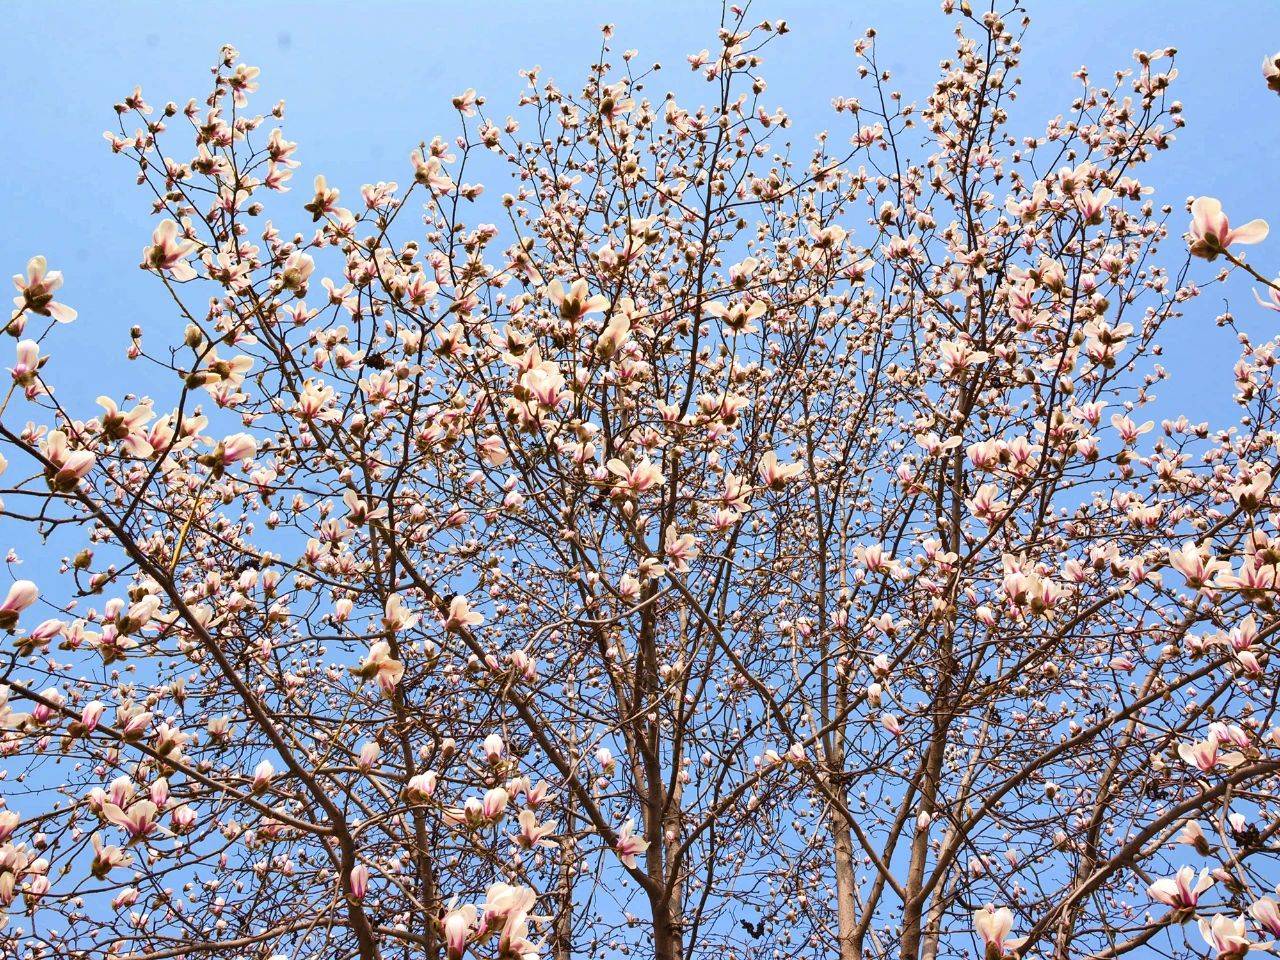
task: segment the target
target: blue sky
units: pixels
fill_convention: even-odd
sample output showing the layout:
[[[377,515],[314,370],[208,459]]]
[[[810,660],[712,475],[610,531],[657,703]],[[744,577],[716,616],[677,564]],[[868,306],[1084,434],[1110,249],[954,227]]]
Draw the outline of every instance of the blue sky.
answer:
[[[406,179],[406,152],[422,139],[455,131],[449,97],[470,85],[482,91],[496,116],[510,112],[521,85],[517,69],[535,64],[567,86],[577,84],[598,47],[598,24],[617,24],[616,48],[638,48],[641,62],[660,60],[666,68],[649,90],[673,89],[688,101],[702,94],[683,57],[713,43],[720,7],[710,2],[368,3],[60,3],[8,1],[0,44],[12,80],[0,88],[0,224],[0,268],[7,277],[38,252],[66,274],[65,300],[81,311],[73,337],[59,338],[58,363],[63,399],[84,416],[98,392],[124,390],[131,372],[121,359],[130,323],[154,326],[168,319],[162,289],[135,266],[150,231],[148,205],[127,162],[111,155],[100,135],[114,120],[110,106],[140,82],[153,104],[203,95],[219,44],[232,41],[263,72],[259,106],[288,100],[287,135],[300,143],[303,167],[293,184],[304,188],[318,171],[349,192],[377,179]],[[1280,44],[1274,2],[1042,2],[1030,4],[1034,22],[1026,44],[1023,95],[1016,115],[1023,132],[1034,132],[1068,105],[1077,88],[1070,74],[1086,62],[1099,80],[1130,64],[1132,49],[1174,45],[1180,50],[1177,89],[1190,123],[1175,145],[1149,169],[1160,199],[1177,205],[1197,192],[1220,196],[1233,219],[1267,216],[1278,227],[1274,238],[1250,253],[1260,268],[1280,267],[1280,141],[1275,136],[1280,100],[1260,82],[1259,61]],[[831,122],[830,97],[858,92],[850,46],[869,24],[878,28],[883,62],[893,71],[908,100],[922,98],[951,45],[951,25],[934,0],[864,0],[858,3],[756,2],[752,18],[785,16],[794,31],[770,48],[765,64],[770,96],[792,114],[799,144]],[[1164,338],[1173,381],[1161,398],[1195,417],[1229,418],[1234,339],[1211,322],[1224,303],[1218,289]],[[1279,317],[1256,308],[1244,282],[1229,286],[1230,306],[1260,338]]]

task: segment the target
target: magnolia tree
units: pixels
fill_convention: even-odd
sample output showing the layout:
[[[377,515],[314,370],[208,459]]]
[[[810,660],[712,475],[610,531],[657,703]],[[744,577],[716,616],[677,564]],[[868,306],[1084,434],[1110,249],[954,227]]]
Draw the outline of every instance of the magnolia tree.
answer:
[[[1234,423],[1143,416],[1166,377],[1157,340],[1167,323],[1207,323],[1196,294],[1243,269],[1280,311],[1280,293],[1240,253],[1267,235],[1261,220],[1234,227],[1215,200],[1156,207],[1142,169],[1182,123],[1171,50],[1152,51],[1099,86],[1083,70],[1069,110],[1023,138],[1007,131],[1025,23],[946,2],[958,41],[928,99],[908,107],[877,62],[873,32],[857,44],[864,95],[836,97],[831,128],[806,155],[786,144],[787,115],[765,101],[761,50],[787,29],[727,7],[716,45],[688,58],[707,95],[699,106],[649,92],[656,68],[604,51],[577,94],[527,73],[516,116],[500,118],[471,90],[455,98],[460,133],[416,147],[391,181],[350,189],[291,181],[299,156],[271,114],[251,112],[259,72],[224,47],[207,100],[153,108],[137,90],[120,104],[110,147],[134,167],[158,220],[139,264],[168,298],[171,328],[127,334],[139,391],[64,408],[54,386],[75,371],[75,287],[37,256],[15,280],[15,360],[0,422],[13,583],[1,607],[0,746],[0,950],[14,958],[760,958],[1240,956],[1280,934],[1275,583],[1280,554],[1278,340],[1238,338]],[[42,537],[71,547],[37,584],[15,562]],[[495,202],[476,176],[511,185]]]

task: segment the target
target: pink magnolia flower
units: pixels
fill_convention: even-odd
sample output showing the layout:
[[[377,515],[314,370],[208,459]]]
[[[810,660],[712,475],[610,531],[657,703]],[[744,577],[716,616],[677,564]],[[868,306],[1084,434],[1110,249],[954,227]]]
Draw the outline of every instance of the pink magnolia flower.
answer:
[[[253,367],[254,359],[247,355],[239,355],[226,359],[219,357],[216,351],[211,351],[205,358],[203,368],[200,372],[202,385],[213,394],[219,387],[238,388],[243,383],[245,376]]]
[[[152,783],[148,791],[148,794],[152,802],[156,805],[158,809],[163,809],[167,807],[171,798],[170,786],[167,778],[162,778]]]
[[[1136,442],[1139,437],[1151,431],[1154,426],[1154,421],[1146,421],[1141,424],[1136,423],[1132,418],[1126,415],[1114,414],[1111,419],[1111,424],[1126,445],[1130,445]]]
[[[974,912],[974,928],[986,946],[988,956],[1001,957],[1009,950],[1014,950],[1024,942],[1022,938],[1009,938],[1014,918],[1011,910],[1006,907],[997,908],[991,904]]]
[[[269,785],[275,773],[274,768],[270,761],[263,759],[255,768],[251,782],[251,788],[254,793],[261,793],[265,791]]]
[[[1216,732],[1211,731],[1206,740],[1192,743],[1183,743],[1178,745],[1178,754],[1186,763],[1206,773],[1212,770],[1220,763],[1229,769],[1236,767],[1245,762],[1245,757],[1237,751],[1219,755],[1219,738]]]
[[[554,798],[554,794],[550,794],[547,781],[539,781],[538,783],[528,788],[525,793],[525,798],[526,802],[530,808],[536,808]]]
[[[33,399],[41,393],[37,381],[37,374],[48,358],[40,355],[39,345],[35,340],[25,339],[17,344],[15,365],[10,370],[13,379],[16,384],[25,388],[29,399]]]
[[[12,630],[16,626],[21,612],[35,603],[39,596],[39,588],[30,580],[20,580],[12,584],[4,600],[0,605],[0,629]]]
[[[233,732],[233,728],[228,718],[224,716],[218,716],[210,719],[206,725],[206,730],[211,737],[216,741],[224,741],[228,739]]]
[[[560,280],[553,280],[546,289],[545,294],[557,308],[562,319],[575,320],[591,313],[602,312],[608,309],[610,305],[609,300],[600,294],[590,294],[586,279],[579,279],[572,282],[567,291]]]
[[[1114,199],[1114,191],[1104,188],[1095,193],[1089,190],[1081,190],[1075,196],[1075,204],[1088,225],[1097,225],[1102,223],[1107,205]]]
[[[297,150],[297,143],[284,140],[281,128],[273,128],[269,136],[266,148],[272,162],[289,167],[296,167],[300,165],[299,161],[292,159],[292,154]]]
[[[445,171],[439,159],[434,157],[428,158],[422,156],[419,152],[415,151],[410,158],[414,166],[416,182],[428,187],[433,195],[440,196],[449,192],[454,187],[454,183],[449,175]]]
[[[1265,220],[1257,219],[1232,230],[1219,200],[1211,197],[1199,197],[1191,205],[1192,221],[1190,228],[1191,243],[1190,250],[1191,254],[1211,261],[1224,252],[1233,244],[1257,244],[1267,237],[1270,228]]]
[[[36,256],[29,259],[26,275],[14,275],[13,282],[20,294],[13,301],[16,308],[14,318],[27,311],[42,316],[50,317],[60,323],[71,323],[77,316],[77,311],[53,300],[53,294],[62,286],[63,278],[60,271],[48,271],[46,257]]]
[[[620,478],[617,489],[630,495],[637,495],[661,486],[665,480],[659,466],[646,459],[641,460],[629,468],[621,459],[613,458],[605,465],[609,472]]]
[[[105,879],[112,869],[128,866],[132,861],[132,857],[118,846],[104,844],[100,834],[96,833],[90,838],[95,853],[91,866],[91,874],[99,879]]]
[[[156,728],[155,739],[155,747],[158,752],[167,756],[171,755],[175,758],[180,758],[182,752],[188,743],[193,739],[191,735],[168,723],[162,723]]]
[[[45,472],[47,481],[52,489],[59,492],[68,492],[75,489],[79,482],[93,467],[96,462],[96,456],[87,450],[71,450],[66,434],[60,430],[54,430],[49,432],[43,444],[42,453],[50,465]]]
[[[502,437],[494,435],[486,438],[478,444],[477,450],[482,460],[490,466],[500,467],[508,460],[509,454]]]
[[[444,820],[447,824],[475,828],[483,825],[485,821],[482,800],[477,797],[468,797],[462,807],[445,807],[441,812]]]
[[[718,301],[711,301],[703,304],[703,310],[706,315],[721,320],[724,327],[731,336],[747,335],[759,332],[759,328],[753,323],[767,312],[767,305],[761,300],[753,300],[749,304],[743,301],[736,301],[728,305]]]
[[[248,102],[248,94],[258,91],[259,85],[256,78],[260,75],[260,68],[241,63],[236,65],[234,72],[227,78],[228,84],[233,92],[234,101],[237,107],[245,107]]]
[[[444,917],[443,924],[448,960],[460,960],[466,949],[468,939],[477,919],[477,908],[469,904],[459,908],[449,910]]]
[[[358,864],[350,871],[349,882],[349,887],[352,898],[357,901],[362,901],[366,896],[369,878],[369,871],[366,865]]]
[[[224,465],[230,465],[245,460],[252,459],[257,453],[257,442],[254,437],[246,433],[237,433],[225,438],[220,445],[220,451],[221,459]]]
[[[502,787],[496,787],[487,791],[484,797],[481,809],[482,816],[489,821],[496,821],[502,817],[509,801],[509,793]]]
[[[1268,896],[1264,896],[1250,906],[1249,911],[1256,921],[1260,924],[1273,936],[1280,936],[1280,907],[1274,899]]]
[[[0,731],[11,730],[17,730],[25,726],[31,718],[28,714],[16,712],[9,705],[9,699],[11,695],[11,690],[9,686],[0,683]]]
[[[144,799],[131,804],[126,811],[114,803],[106,803],[103,808],[103,814],[108,821],[122,828],[129,836],[131,842],[145,839],[157,829],[158,825],[156,817],[158,812],[156,805],[149,800]]]
[[[1268,88],[1274,92],[1280,93],[1280,53],[1265,57],[1262,63],[1262,74]]]
[[[633,834],[633,820],[626,820],[619,832],[613,848],[624,865],[633,870],[636,866],[636,857],[646,851],[650,845],[649,841]]]
[[[1154,901],[1171,907],[1178,910],[1192,910],[1197,906],[1199,894],[1215,883],[1207,868],[1201,870],[1198,881],[1193,867],[1183,866],[1173,878],[1162,878],[1157,880],[1148,887],[1148,893]]]
[[[410,611],[399,594],[390,594],[384,604],[384,614],[381,622],[385,630],[396,632],[411,629],[419,620],[419,615]]]
[[[470,117],[475,115],[477,105],[481,102],[474,88],[468,88],[462,93],[452,98],[452,104],[464,117]]]
[[[607,776],[611,776],[616,768],[616,762],[611,751],[606,747],[600,747],[595,752],[595,758],[600,767],[602,772]]]
[[[612,357],[619,351],[626,340],[630,331],[631,323],[630,315],[624,311],[619,310],[613,314],[598,338],[595,347],[596,354],[605,360]]]
[[[357,763],[358,768],[363,772],[369,772],[373,767],[381,753],[381,748],[376,741],[367,741],[361,748],[358,754]]]
[[[41,693],[50,703],[37,702],[32,709],[31,718],[36,724],[42,725],[50,723],[59,715],[56,708],[65,701],[65,697],[57,687],[48,687]]]
[[[350,669],[354,675],[363,679],[376,678],[383,693],[389,697],[402,678],[404,671],[404,664],[390,655],[390,644],[386,641],[376,641],[370,648],[368,653],[360,665]]]
[[[974,349],[970,343],[963,341],[945,341],[939,344],[939,349],[941,356],[941,369],[948,376],[955,376],[974,366],[987,361],[991,355],[987,352]]]
[[[526,809],[521,811],[518,817],[519,831],[513,838],[518,846],[524,849],[532,849],[539,846],[554,847],[555,843],[547,838],[554,834],[558,826],[557,822],[543,823],[538,823],[535,813],[531,810]]]
[[[487,761],[491,764],[496,764],[502,760],[505,745],[501,735],[494,733],[486,737],[482,745],[482,749],[485,754]]]
[[[188,833],[194,828],[197,822],[197,815],[195,810],[187,805],[183,804],[173,809],[170,815],[171,830],[175,833],[180,835]]]
[[[444,628],[452,632],[461,632],[484,622],[484,615],[478,612],[471,611],[467,600],[464,596],[458,595],[453,597],[450,603]]]
[[[1170,565],[1183,576],[1190,589],[1202,589],[1214,580],[1220,572],[1230,569],[1230,565],[1223,561],[1211,558],[1200,548],[1187,541],[1178,551],[1170,550],[1169,555]]]
[[[45,896],[51,888],[51,882],[46,874],[39,873],[29,879],[27,886],[23,893],[28,909],[33,909],[41,897]],[[27,869],[39,869],[33,866]],[[43,861],[36,861],[37,865]]]
[[[854,548],[854,555],[856,562],[872,574],[883,574],[895,575],[899,568],[899,563],[888,552],[882,544],[877,543],[866,545],[860,545]]]
[[[665,533],[664,555],[673,561],[673,567],[678,572],[683,573],[689,571],[689,562],[699,555],[699,550],[696,538],[690,533],[679,534],[674,524],[668,526]]]
[[[537,661],[524,650],[517,650],[510,654],[508,658],[510,664],[515,673],[528,683],[534,682],[538,676],[538,668]]]
[[[788,481],[802,474],[805,469],[804,464],[779,464],[776,452],[770,450],[761,459],[758,469],[759,476],[764,485],[775,491],[784,490]]]
[[[523,958],[531,952],[536,956],[536,949],[527,940],[528,925],[527,918],[536,901],[536,894],[531,888],[514,886],[499,882],[487,887],[481,922],[481,936],[486,935],[496,929],[501,930],[498,954],[502,957]]]
[[[174,220],[165,218],[153,231],[152,245],[144,248],[142,266],[146,269],[150,269],[161,272],[167,271],[174,280],[181,282],[196,278],[196,272],[186,259],[196,248],[196,244],[192,241],[180,237],[178,224]]]
[[[113,909],[119,910],[133,906],[136,902],[141,892],[135,887],[128,887],[123,890],[111,901]]]
[[[300,296],[304,296],[307,288],[307,283],[315,269],[315,261],[311,256],[299,251],[294,251],[287,259],[280,270],[279,281],[283,289],[296,293]]]
[[[300,417],[309,420],[313,419],[328,423],[341,416],[337,411],[330,408],[336,394],[333,388],[313,379],[308,379],[304,384],[302,392],[295,407]]]
[[[1219,913],[1211,918],[1202,917],[1198,919],[1198,926],[1202,937],[1209,946],[1214,949],[1219,960],[1238,960],[1251,950],[1267,950],[1271,944],[1253,942],[1246,934],[1247,930],[1244,916],[1233,918]]]
[[[101,395],[96,401],[105,411],[100,417],[103,433],[111,439],[120,441],[123,448],[131,456],[142,458],[150,457],[154,451],[147,437],[146,425],[154,416],[150,401],[144,401],[129,411],[123,411],[111,397]]]
[[[424,803],[434,795],[436,789],[438,777],[434,771],[428,771],[421,774],[414,775],[407,783],[404,792],[406,799],[412,803]]]
[[[1240,726],[1219,721],[1211,724],[1209,730],[1216,735],[1220,743],[1242,749],[1246,749],[1250,747],[1253,741],[1249,734]]]
[[[86,733],[91,733],[96,729],[107,706],[101,701],[95,700],[87,704],[83,710],[81,716],[80,721]]]
[[[116,708],[116,726],[127,740],[135,740],[140,738],[149,727],[154,715],[150,712],[142,711],[130,704]]]

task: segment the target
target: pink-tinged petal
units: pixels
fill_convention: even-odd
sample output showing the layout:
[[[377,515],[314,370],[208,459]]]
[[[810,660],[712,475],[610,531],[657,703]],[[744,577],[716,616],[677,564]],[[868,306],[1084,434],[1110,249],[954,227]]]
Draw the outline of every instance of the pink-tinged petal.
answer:
[[[1269,227],[1267,221],[1260,219],[1256,219],[1229,232],[1228,237],[1228,243],[1235,244],[1252,244],[1261,242],[1266,238],[1269,232]]]
[[[49,304],[49,308],[50,314],[54,320],[60,323],[69,323],[75,320],[78,315],[76,310],[64,304],[55,302]]]
[[[108,803],[104,805],[102,812],[105,818],[110,822],[125,829],[131,829],[132,822],[126,813],[118,806],[112,803]]]
[[[1198,197],[1192,204],[1191,209],[1193,224],[1196,230],[1201,233],[1209,232],[1220,218],[1222,210],[1221,202],[1215,198],[1209,197]]]
[[[1270,300],[1264,300],[1255,289],[1253,293],[1259,305],[1267,309],[1280,312],[1280,292],[1273,289],[1269,289],[1268,293]]]

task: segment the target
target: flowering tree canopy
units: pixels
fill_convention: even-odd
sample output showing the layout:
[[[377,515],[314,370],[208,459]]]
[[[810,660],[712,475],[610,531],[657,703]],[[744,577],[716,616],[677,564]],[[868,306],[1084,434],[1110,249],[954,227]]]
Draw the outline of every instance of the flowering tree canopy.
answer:
[[[1025,21],[947,1],[957,44],[925,102],[906,105],[877,61],[874,32],[857,44],[865,95],[835,99],[832,127],[806,154],[786,142],[787,114],[766,99],[761,52],[788,29],[730,6],[715,45],[688,58],[707,99],[682,104],[610,41],[576,93],[526,73],[518,111],[500,118],[473,89],[454,98],[460,133],[422,144],[376,185],[300,184],[281,106],[254,113],[259,72],[224,47],[207,100],[153,107],[137,89],[119,105],[110,148],[135,167],[157,221],[139,262],[171,304],[172,328],[127,335],[140,389],[85,410],[63,407],[56,388],[84,293],[37,255],[15,279],[12,382],[0,413],[5,522],[70,549],[37,584],[11,562],[0,683],[0,951],[15,958],[735,958],[1117,957],[1134,951],[1237,959],[1280,935],[1276,572],[1280,559],[1280,342],[1238,335],[1234,424],[1143,416],[1168,372],[1159,362],[1165,325],[1206,321],[1196,296],[1238,270],[1253,275],[1261,306],[1280,311],[1280,289],[1244,259],[1268,226],[1205,195],[1181,208],[1155,205],[1143,167],[1182,125],[1171,50],[1144,52],[1103,86],[1081,70],[1077,98],[1041,131],[1010,132]]]

